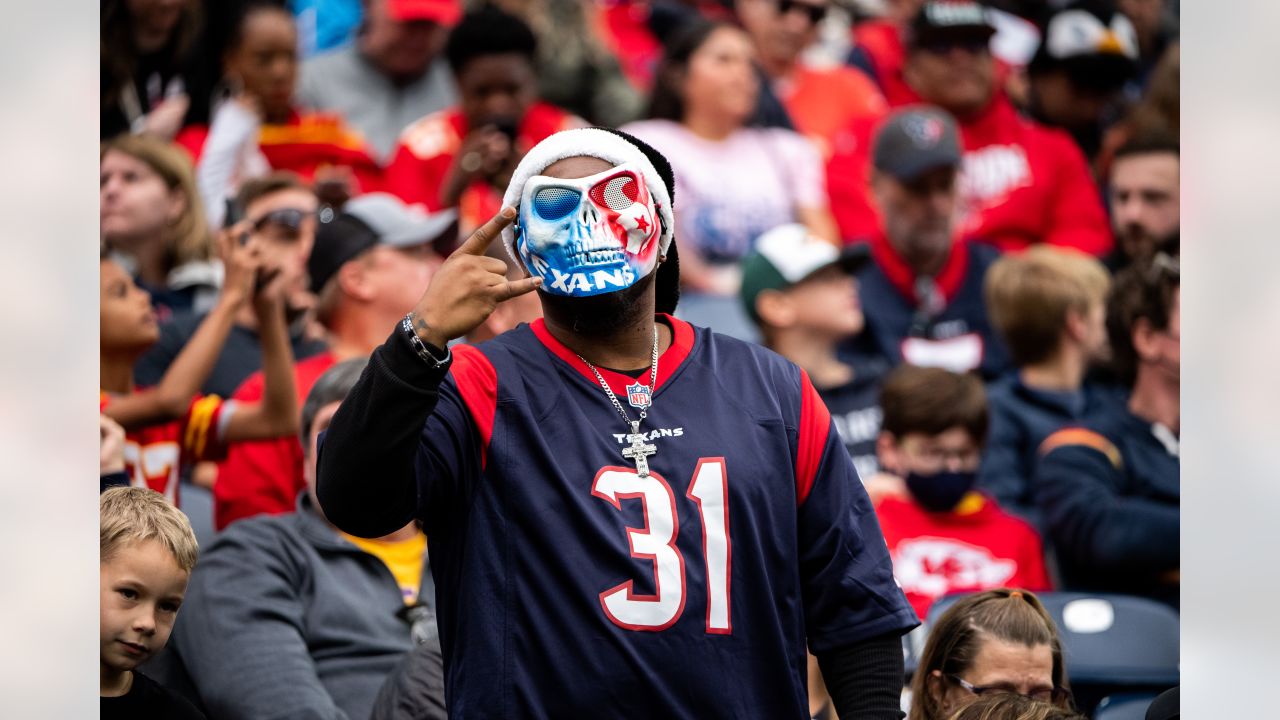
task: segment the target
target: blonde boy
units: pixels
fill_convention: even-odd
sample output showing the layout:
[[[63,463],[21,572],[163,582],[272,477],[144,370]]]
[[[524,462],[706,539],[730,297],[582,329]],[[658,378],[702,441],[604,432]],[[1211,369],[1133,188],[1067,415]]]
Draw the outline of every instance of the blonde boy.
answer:
[[[1075,251],[1039,246],[1018,255],[1006,255],[992,265],[985,279],[985,301],[992,324],[1001,335],[1017,369],[988,387],[991,420],[990,434],[980,470],[979,486],[994,495],[1005,508],[1041,527],[1030,485],[1039,445],[1049,434],[1115,401],[1119,394],[1084,383],[1091,364],[1107,356],[1106,297],[1111,282],[1103,265],[1094,258]]]
[[[157,492],[146,488],[114,487],[100,494],[100,676],[101,717],[127,717],[204,718],[190,703],[136,671],[136,667],[162,649],[167,642],[198,554],[197,541],[186,517]]]

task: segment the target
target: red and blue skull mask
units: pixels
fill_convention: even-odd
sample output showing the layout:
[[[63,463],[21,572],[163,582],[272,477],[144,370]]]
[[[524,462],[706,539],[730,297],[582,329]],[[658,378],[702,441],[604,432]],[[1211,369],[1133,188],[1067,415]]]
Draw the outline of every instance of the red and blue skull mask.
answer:
[[[565,179],[536,175],[527,180],[521,193],[518,218],[514,230],[514,245],[522,262],[532,275],[543,278],[542,290],[551,294],[578,297],[595,295],[625,289],[654,270],[658,258],[662,223],[642,169],[629,163],[624,163],[606,171],[583,178]]]

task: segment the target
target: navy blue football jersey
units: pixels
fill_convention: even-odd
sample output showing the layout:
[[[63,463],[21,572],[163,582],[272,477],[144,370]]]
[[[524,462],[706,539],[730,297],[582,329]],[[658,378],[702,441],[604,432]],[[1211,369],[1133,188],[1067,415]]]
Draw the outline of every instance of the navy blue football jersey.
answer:
[[[673,331],[673,344],[661,355],[655,392],[642,431],[657,453],[648,457],[650,474],[643,477],[623,454],[629,430],[588,367],[537,321],[475,347],[455,347],[453,364],[421,436],[416,469],[420,515],[429,538],[451,718],[807,718],[806,643],[817,653],[914,627],[918,621],[893,578],[891,562],[878,522],[826,409],[802,370],[772,352],[661,315]],[[633,419],[639,414],[628,402],[631,377],[599,369]]]

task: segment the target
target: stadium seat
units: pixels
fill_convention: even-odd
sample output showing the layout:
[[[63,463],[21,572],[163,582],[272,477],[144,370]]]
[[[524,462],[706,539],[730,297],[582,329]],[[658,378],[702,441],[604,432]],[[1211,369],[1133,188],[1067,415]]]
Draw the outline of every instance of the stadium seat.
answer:
[[[1099,704],[1093,715],[1093,720],[1144,720],[1149,706],[1156,696],[1150,693],[1136,693],[1114,695],[1104,698]]]

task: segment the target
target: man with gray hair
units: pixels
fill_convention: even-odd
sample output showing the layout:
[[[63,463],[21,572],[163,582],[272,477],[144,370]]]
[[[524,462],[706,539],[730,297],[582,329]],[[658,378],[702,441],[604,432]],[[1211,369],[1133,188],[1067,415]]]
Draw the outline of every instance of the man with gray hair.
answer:
[[[172,650],[187,672],[210,718],[274,717],[287,707],[290,717],[366,718],[386,677],[414,645],[413,636],[434,637],[433,586],[427,565],[426,538],[414,522],[373,541],[351,537],[328,522],[314,497],[316,441],[363,371],[368,360],[358,357],[334,365],[316,380],[303,406],[301,428],[307,488],[297,496],[296,513],[247,519],[228,528],[204,554],[189,586],[180,623],[173,632]]]

